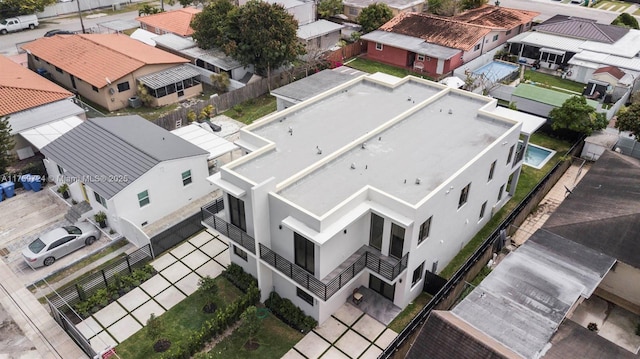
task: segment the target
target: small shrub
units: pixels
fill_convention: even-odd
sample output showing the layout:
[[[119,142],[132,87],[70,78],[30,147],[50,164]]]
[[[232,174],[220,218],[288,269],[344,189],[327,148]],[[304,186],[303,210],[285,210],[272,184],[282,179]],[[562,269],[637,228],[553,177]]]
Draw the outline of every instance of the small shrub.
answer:
[[[162,337],[164,333],[165,329],[164,320],[160,317],[156,317],[154,313],[152,313],[147,321],[146,326],[146,334],[148,338],[154,341],[153,348],[155,352],[163,352],[169,349],[171,342],[167,339]]]
[[[190,123],[195,121],[197,117],[196,113],[192,110],[188,110],[187,115],[186,113],[187,121]]]
[[[198,280],[199,289],[203,294],[206,298],[207,302],[202,310],[207,313],[213,313],[217,308],[215,301],[218,291],[218,287],[215,280],[209,276],[206,276]]]
[[[251,275],[245,272],[239,265],[233,263],[223,272],[223,276],[241,290],[246,293],[248,289],[252,286],[257,286],[257,280]]]

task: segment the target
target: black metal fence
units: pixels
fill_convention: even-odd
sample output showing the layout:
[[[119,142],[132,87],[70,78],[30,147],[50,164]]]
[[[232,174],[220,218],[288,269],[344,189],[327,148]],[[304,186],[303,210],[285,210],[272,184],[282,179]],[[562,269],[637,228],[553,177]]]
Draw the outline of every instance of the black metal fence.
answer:
[[[302,268],[292,263],[288,260],[260,243],[260,258],[275,268],[279,271],[316,295],[326,301],[365,268],[369,269],[389,280],[394,280],[402,271],[406,269],[408,261],[408,253],[399,261],[395,264],[390,263],[382,259],[379,254],[367,251],[364,252],[353,264],[346,268],[338,275],[326,284]]]
[[[232,240],[247,250],[254,254],[255,254],[255,239],[239,228],[229,223],[215,215],[224,209],[224,202],[222,198],[219,198],[201,209],[201,221],[205,223],[209,226]]]
[[[500,241],[502,231],[507,231],[521,213],[528,210],[531,201],[540,197],[538,192],[550,189],[549,181],[557,180],[560,176],[557,172],[564,172],[568,167],[565,161],[561,161],[540,181],[518,205],[498,226],[485,240],[475,252],[471,256],[452,276],[445,285],[441,288],[418,314],[399,334],[385,349],[378,357],[378,359],[386,359],[391,357],[404,343],[424,322],[428,317],[431,311],[450,297],[460,283],[464,283],[465,277],[471,269],[477,265],[486,254],[488,250],[493,250]],[[569,155],[576,154],[583,144],[583,138],[580,138],[567,153]]]
[[[80,295],[79,291],[83,291],[82,295],[89,297],[93,295],[97,290],[107,288],[108,284],[113,284],[115,274],[130,274],[134,270],[147,264],[152,258],[150,245],[146,245],[127,255],[117,260],[106,266],[99,271],[82,278],[73,285],[67,287],[55,292],[47,297],[47,300],[58,309],[64,311],[68,310],[64,308],[71,308],[80,301]]]
[[[197,212],[182,221],[166,230],[150,238],[150,242],[153,250],[153,256],[156,257],[171,248],[204,229],[204,227],[201,223],[201,214]]]
[[[46,298],[45,298],[50,309],[53,318],[88,356],[93,359],[97,354],[91,346],[90,342],[75,326],[68,318],[68,317]]]

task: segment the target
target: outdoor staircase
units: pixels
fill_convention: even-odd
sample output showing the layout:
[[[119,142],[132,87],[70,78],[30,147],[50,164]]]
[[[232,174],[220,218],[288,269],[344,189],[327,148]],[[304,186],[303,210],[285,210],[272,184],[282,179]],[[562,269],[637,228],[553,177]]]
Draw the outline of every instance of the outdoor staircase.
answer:
[[[66,213],[64,218],[71,223],[76,223],[84,213],[88,212],[93,209],[87,201],[83,201],[81,202],[76,204],[71,207]]]

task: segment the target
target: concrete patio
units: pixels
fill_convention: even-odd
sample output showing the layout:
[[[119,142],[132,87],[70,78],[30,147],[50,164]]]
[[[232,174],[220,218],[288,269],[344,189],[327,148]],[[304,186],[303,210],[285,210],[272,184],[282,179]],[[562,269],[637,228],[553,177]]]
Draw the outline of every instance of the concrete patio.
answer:
[[[206,231],[202,231],[174,249],[152,261],[151,265],[158,271],[156,275],[75,326],[89,340],[94,350],[98,352],[110,346],[115,346],[128,338],[146,325],[146,322],[151,314],[160,315],[174,306],[198,289],[198,279],[205,276],[216,277],[230,264],[227,238]]]

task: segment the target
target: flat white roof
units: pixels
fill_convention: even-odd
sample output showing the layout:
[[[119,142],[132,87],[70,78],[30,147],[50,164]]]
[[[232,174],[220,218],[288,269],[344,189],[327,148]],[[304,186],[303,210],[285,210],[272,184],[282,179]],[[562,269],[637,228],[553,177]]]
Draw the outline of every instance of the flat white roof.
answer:
[[[48,123],[44,125],[20,132],[23,137],[39,150],[65,133],[82,123],[82,119],[76,116],[72,116],[64,119]]]
[[[208,159],[213,159],[239,148],[235,144],[201,127],[197,124],[191,124],[171,131],[174,134],[210,153]]]
[[[536,131],[546,122],[546,118],[541,117],[509,109],[509,108],[498,106],[491,110],[495,114],[522,122],[522,127],[520,132],[527,135],[531,135]]]
[[[226,167],[228,171],[234,172],[254,183],[260,183],[274,177],[280,195],[315,214],[322,215],[364,187],[371,186],[412,204],[419,202],[498,139],[520,123],[515,120],[480,111],[495,108],[496,100],[413,77],[407,77],[391,85],[371,77],[364,76],[288,109],[269,116],[241,131],[241,142],[253,144],[253,150],[260,151]],[[421,178],[421,183],[416,185],[416,178]],[[268,150],[271,142],[276,146]]]

